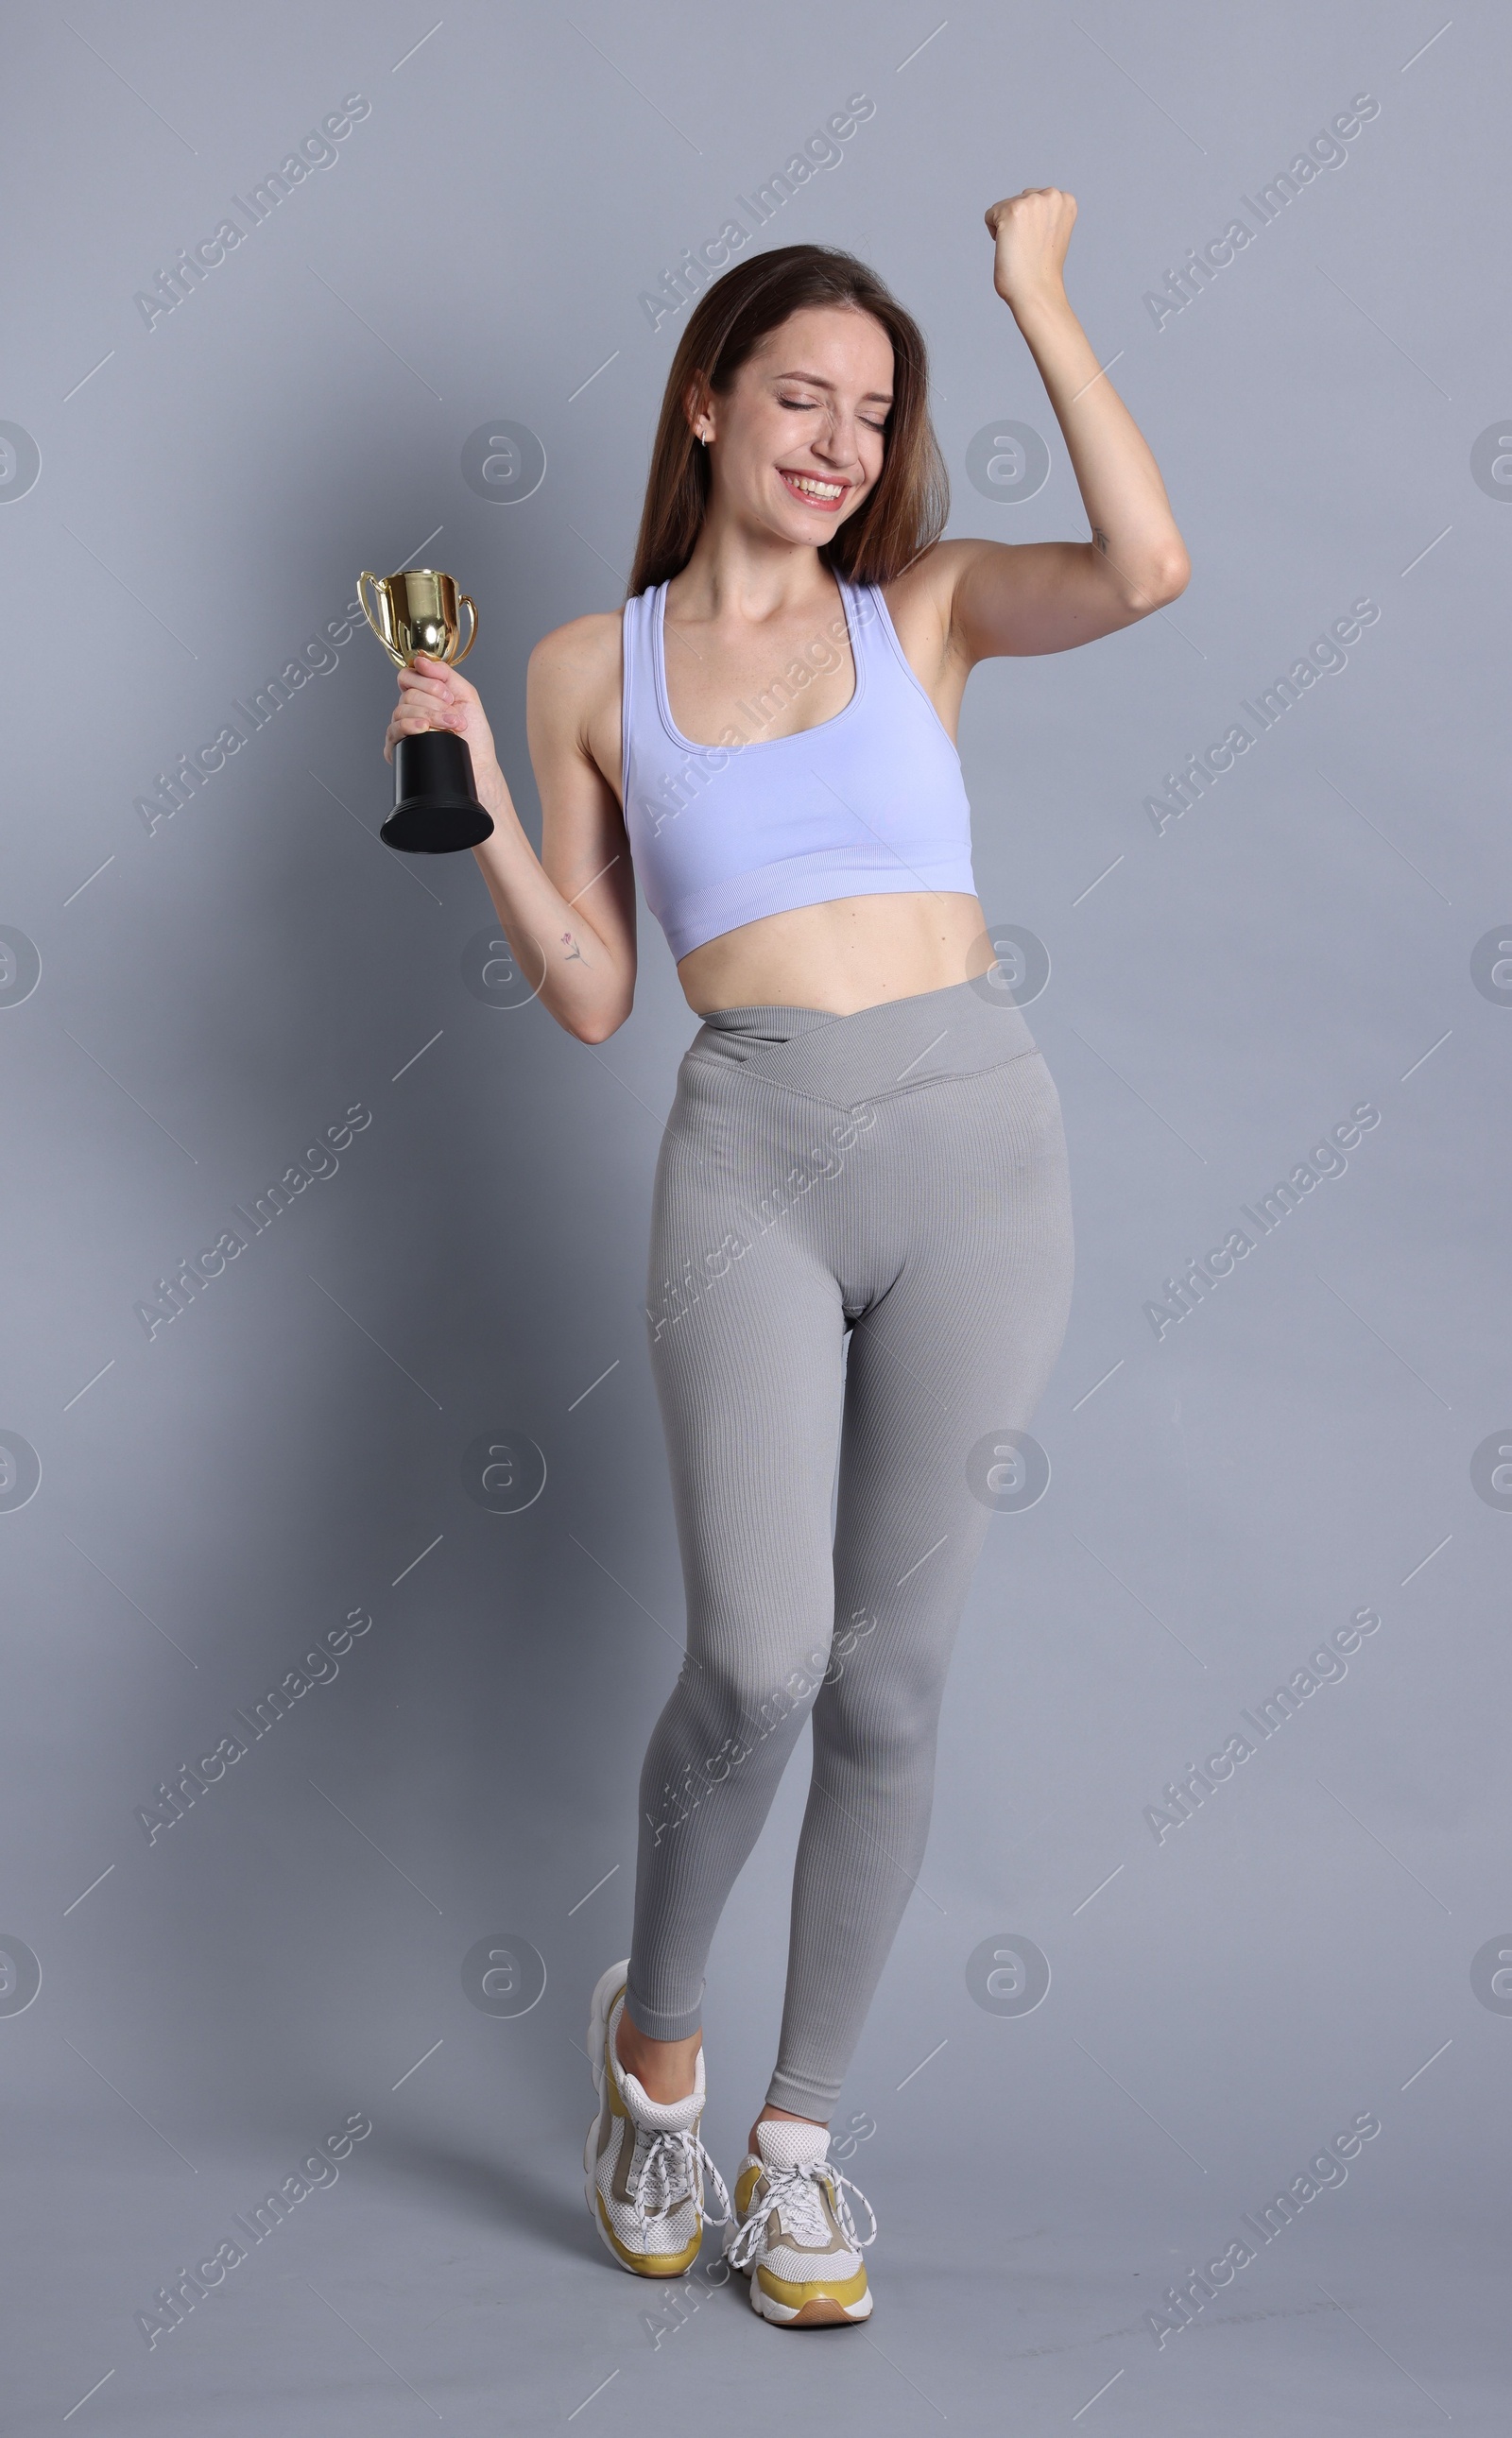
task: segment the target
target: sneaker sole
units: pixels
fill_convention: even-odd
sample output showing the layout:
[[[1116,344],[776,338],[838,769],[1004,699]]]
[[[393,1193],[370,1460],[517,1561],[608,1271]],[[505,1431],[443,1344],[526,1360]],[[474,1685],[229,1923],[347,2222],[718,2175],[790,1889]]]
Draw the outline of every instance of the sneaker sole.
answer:
[[[605,2105],[604,2077],[607,2020],[614,2001],[624,1983],[628,1959],[602,1973],[592,1991],[587,2044],[598,2111],[586,2137],[583,2155],[588,2206],[602,2241],[619,2266],[624,2267],[603,2216],[594,2175],[597,2143]]]
[[[817,2294],[799,2307],[790,2306],[766,2291],[759,2271],[751,2278],[750,2296],[753,2308],[772,2325],[787,2327],[812,2327],[860,2323],[871,2315],[872,2298],[869,2288],[849,2306],[831,2296]]]

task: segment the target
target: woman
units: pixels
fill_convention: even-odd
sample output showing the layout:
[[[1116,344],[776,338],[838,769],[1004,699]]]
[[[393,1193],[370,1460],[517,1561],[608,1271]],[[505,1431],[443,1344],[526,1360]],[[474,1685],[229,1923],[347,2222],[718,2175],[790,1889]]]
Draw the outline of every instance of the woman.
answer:
[[[632,1953],[599,1980],[589,2032],[600,2109],[585,2152],[589,2207],[613,2256],[640,2275],[679,2275],[699,2252],[707,2175],[758,2312],[780,2326],[859,2321],[871,2311],[862,2243],[828,2147],[828,2119],[923,1855],[944,1670],[988,1517],[982,1477],[1005,1434],[1026,1428],[1064,1337],[1073,1268],[1065,1150],[1058,1095],[1022,1014],[1001,987],[971,870],[969,811],[953,738],[967,674],[985,657],[1063,650],[1115,631],[1176,597],[1190,571],[1156,466],[1068,306],[1061,275],[1076,203],[1049,187],[993,204],[994,282],[1032,353],[1061,425],[1092,529],[1089,542],[941,541],[946,487],[927,413],[925,350],[918,327],[864,264],[828,247],[786,246],[731,267],[692,312],[669,376],[624,610],[580,617],[543,638],[528,664],[528,739],[544,811],[539,860],[519,825],[475,687],[434,660],[405,669],[388,737],[446,726],[466,736],[495,835],[475,851],[504,933],[550,1015],[582,1041],[600,1043],[629,1016],[636,972],[633,862],[701,1026],[683,1060],[657,1174],[647,1314],[687,1589],[687,1656],[644,1759]],[[781,2052],[731,2198],[698,2138],[706,2082],[699,2023],[704,1964],[723,1902],[758,1833],[804,1717],[813,1716],[813,1778],[796,1866]]]

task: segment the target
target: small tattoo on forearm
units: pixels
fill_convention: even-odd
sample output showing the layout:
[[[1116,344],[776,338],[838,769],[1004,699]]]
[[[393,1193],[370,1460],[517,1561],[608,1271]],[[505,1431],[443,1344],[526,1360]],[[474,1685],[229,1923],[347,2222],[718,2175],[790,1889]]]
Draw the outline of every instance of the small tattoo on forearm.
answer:
[[[1096,548],[1104,555],[1108,555],[1110,546],[1108,535],[1099,526],[1092,527],[1091,539]]]
[[[570,931],[564,931],[561,936],[562,944],[568,947],[568,953],[563,962],[583,961],[580,947]]]

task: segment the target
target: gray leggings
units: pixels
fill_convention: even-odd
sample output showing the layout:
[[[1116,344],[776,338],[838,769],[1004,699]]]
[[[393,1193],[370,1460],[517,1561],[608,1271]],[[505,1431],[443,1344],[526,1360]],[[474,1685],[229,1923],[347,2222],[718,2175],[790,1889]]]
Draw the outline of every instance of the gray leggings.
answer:
[[[1003,1433],[1027,1429],[1064,1335],[1074,1267],[1066,1154],[1058,1093],[1021,1011],[983,980],[837,1016],[791,1007],[735,1007],[708,1016],[683,1057],[656,1178],[648,1307],[652,1357],[667,1442],[686,1593],[687,1654],[644,1758],[627,2010],[650,2038],[683,2039],[699,2028],[706,1960],[723,1904],[758,1835],[804,1719],[813,1716],[813,1775],[795,1870],[785,2005],[768,2103],[828,2122],[923,1856],[929,1823],[939,1711],[950,1652],[991,1511],[988,1469],[1013,1461]]]

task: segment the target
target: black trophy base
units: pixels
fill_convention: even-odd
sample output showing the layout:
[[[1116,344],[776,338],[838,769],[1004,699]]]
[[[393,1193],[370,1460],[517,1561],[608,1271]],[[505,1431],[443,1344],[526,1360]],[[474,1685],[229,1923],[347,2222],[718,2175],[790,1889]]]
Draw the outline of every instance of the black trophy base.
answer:
[[[437,730],[404,735],[396,741],[394,757],[396,804],[378,833],[383,842],[399,851],[420,854],[450,853],[475,846],[493,834],[494,822],[477,797],[467,742],[453,732]]]

